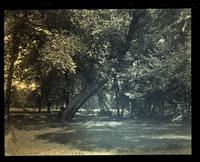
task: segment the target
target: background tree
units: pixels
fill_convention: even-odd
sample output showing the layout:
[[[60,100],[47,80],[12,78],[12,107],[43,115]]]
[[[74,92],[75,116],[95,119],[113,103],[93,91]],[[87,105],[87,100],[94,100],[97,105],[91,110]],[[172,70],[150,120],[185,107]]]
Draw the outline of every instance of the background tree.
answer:
[[[64,104],[68,107],[64,112],[62,118],[64,120],[71,120],[75,114],[88,100],[92,95],[97,94],[99,97],[99,103],[102,108],[107,110],[111,108],[115,109],[118,116],[124,116],[128,110],[129,116],[134,117],[164,119],[172,112],[171,117],[175,117],[181,114],[184,119],[188,118],[191,108],[191,16],[191,11],[187,9],[113,9],[105,10],[100,9],[96,10],[59,10],[5,11],[5,53],[4,57],[5,63],[5,72],[6,112],[9,113],[11,90],[17,92],[12,81],[29,84],[35,84],[35,89],[33,92],[37,98],[37,102],[40,112],[43,107],[47,107],[49,112],[52,106]]]

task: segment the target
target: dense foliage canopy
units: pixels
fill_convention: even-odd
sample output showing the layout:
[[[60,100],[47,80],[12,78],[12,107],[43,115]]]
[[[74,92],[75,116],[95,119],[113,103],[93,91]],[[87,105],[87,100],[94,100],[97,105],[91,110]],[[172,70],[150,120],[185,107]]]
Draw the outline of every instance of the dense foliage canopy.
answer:
[[[4,82],[6,109],[9,115],[9,106],[26,107],[39,107],[40,112],[42,107],[47,106],[49,111],[51,106],[61,106],[64,102],[67,106],[75,100],[79,100],[80,94],[85,90],[89,91],[102,80],[106,79],[108,80],[105,85],[101,87],[93,97],[86,96],[83,101],[86,107],[91,107],[105,109],[117,109],[117,115],[125,116],[125,111],[128,111],[131,117],[149,117],[159,119],[165,119],[172,113],[171,118],[180,115],[185,119],[190,120],[191,104],[191,11],[188,9],[105,9],[87,10],[84,9],[80,10],[6,10],[4,18]]]

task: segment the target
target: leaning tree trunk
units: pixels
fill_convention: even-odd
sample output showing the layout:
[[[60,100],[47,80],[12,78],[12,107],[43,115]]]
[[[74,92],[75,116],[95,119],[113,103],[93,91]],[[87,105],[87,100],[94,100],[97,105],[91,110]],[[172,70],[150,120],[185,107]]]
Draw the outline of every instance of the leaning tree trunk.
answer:
[[[93,95],[96,91],[106,83],[109,81],[106,79],[104,79],[95,85],[90,86],[84,91],[75,97],[75,99],[69,104],[68,108],[64,111],[62,116],[62,120],[70,121],[73,117],[78,109]],[[125,41],[122,46],[122,48],[119,48],[117,52],[121,54],[121,58],[123,58],[130,47],[132,39],[137,27],[138,27],[137,25],[140,19],[140,17],[142,17],[145,15],[146,11],[145,9],[140,9],[135,12],[135,15],[131,15],[133,16],[130,24],[128,33],[125,37]],[[116,106],[119,106],[119,98],[118,96],[119,94],[116,89]],[[118,116],[119,114],[119,108],[117,108],[118,112]]]
[[[78,110],[92,95],[100,88],[108,82],[108,79],[104,79],[99,82],[88,87],[83,91],[77,95],[76,95],[72,101],[68,106],[66,110],[63,112],[62,117],[62,121],[67,121],[67,122],[71,121],[71,120],[74,116],[75,114]]]

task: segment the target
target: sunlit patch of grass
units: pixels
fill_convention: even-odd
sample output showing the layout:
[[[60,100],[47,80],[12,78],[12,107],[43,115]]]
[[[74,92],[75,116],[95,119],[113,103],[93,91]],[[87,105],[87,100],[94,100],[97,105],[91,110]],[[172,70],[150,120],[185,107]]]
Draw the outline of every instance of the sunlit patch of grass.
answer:
[[[180,139],[191,140],[191,136],[187,135],[181,135],[171,134],[168,134],[164,135],[155,135],[151,136],[147,135],[149,136],[142,135],[144,136],[138,136],[141,138],[156,139]]]

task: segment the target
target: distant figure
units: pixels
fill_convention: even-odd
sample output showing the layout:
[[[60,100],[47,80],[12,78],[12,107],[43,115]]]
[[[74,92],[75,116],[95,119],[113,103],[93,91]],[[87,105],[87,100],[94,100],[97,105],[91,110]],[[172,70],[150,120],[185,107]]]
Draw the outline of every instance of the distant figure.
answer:
[[[58,118],[60,119],[62,116],[62,114],[66,108],[66,104],[63,104],[61,107],[59,112],[58,113]]]
[[[62,105],[60,109],[61,112],[63,112],[65,108],[63,105]]]

